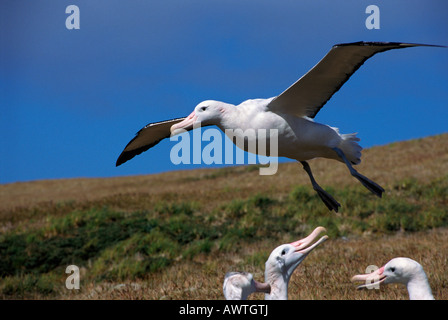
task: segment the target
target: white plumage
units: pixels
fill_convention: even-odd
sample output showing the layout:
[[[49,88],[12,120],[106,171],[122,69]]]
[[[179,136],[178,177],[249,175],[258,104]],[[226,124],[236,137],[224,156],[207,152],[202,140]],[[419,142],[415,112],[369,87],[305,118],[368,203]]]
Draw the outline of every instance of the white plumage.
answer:
[[[352,277],[352,281],[363,281],[367,283],[357,287],[360,289],[376,285],[394,283],[399,283],[405,285],[407,288],[410,300],[434,300],[434,299],[428,279],[422,266],[417,261],[404,257],[399,257],[391,260],[384,266],[371,273],[358,275]]]
[[[313,249],[328,239],[326,235],[315,242],[320,233],[327,231],[322,227],[317,227],[310,235],[303,239],[287,244],[280,245],[272,251],[265,265],[265,279],[264,283],[255,281],[252,274],[244,272],[230,272],[226,274],[223,286],[224,295],[227,300],[245,300],[251,294],[255,292],[264,292],[266,300],[288,300],[288,287],[289,281],[294,271]]]
[[[377,53],[389,50],[427,45],[390,42],[358,42],[335,45],[322,60],[291,86],[278,96],[266,99],[252,99],[243,102],[237,106],[222,102],[210,100],[199,103],[188,117],[148,124],[137,133],[136,137],[129,142],[117,160],[117,166],[154,146],[163,139],[186,130],[191,130],[199,126],[216,125],[222,130],[230,129],[234,132],[239,129],[244,133],[248,129],[254,129],[253,133],[243,137],[245,142],[236,145],[247,151],[250,140],[258,140],[258,132],[262,129],[266,131],[278,130],[278,153],[273,155],[297,160],[302,164],[311,181],[313,188],[328,208],[337,211],[340,205],[334,198],[320,187],[314,178],[310,167],[307,161],[317,157],[329,158],[343,162],[349,170],[350,174],[360,181],[369,190],[380,198],[384,191],[382,187],[356,171],[352,166],[360,163],[362,149],[358,144],[359,139],[353,134],[340,134],[338,129],[312,121],[314,117],[332,96],[365,61]],[[267,154],[272,156],[272,149],[267,148]],[[254,153],[265,154],[257,149]]]

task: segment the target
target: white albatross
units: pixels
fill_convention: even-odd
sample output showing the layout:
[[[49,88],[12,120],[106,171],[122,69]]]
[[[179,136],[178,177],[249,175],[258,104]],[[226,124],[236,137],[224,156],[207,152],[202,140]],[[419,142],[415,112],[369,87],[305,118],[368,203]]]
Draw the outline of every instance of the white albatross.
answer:
[[[226,273],[223,285],[223,290],[226,300],[247,300],[249,295],[255,292],[261,292],[268,293],[270,292],[270,288],[269,284],[256,281],[251,273],[245,272],[229,272]]]
[[[303,239],[287,244],[280,245],[272,251],[265,264],[265,283],[255,281],[252,274],[244,272],[230,272],[226,274],[223,286],[224,297],[228,300],[246,300],[251,293],[258,292],[264,292],[266,300],[288,300],[288,287],[289,281],[294,271],[313,249],[329,238],[325,235],[315,242],[319,234],[326,231],[324,227],[317,227],[310,235]]]
[[[258,139],[257,134],[262,128],[264,134],[277,130],[278,148],[276,156],[299,160],[309,177],[313,188],[328,208],[337,212],[340,205],[333,197],[319,186],[313,176],[308,160],[319,157],[337,160],[345,164],[349,170],[350,174],[360,181],[366,188],[379,197],[385,192],[382,187],[356,171],[352,166],[360,163],[362,149],[355,134],[340,134],[337,128],[312,121],[319,111],[332,96],[365,61],[377,53],[393,49],[422,46],[441,47],[432,45],[389,42],[356,42],[336,45],[309,71],[281,94],[272,98],[247,100],[236,106],[231,104],[210,100],[199,103],[188,117],[152,123],[143,127],[126,146],[116,161],[116,167],[154,146],[164,139],[176,134],[202,126],[215,125],[225,132],[227,128],[233,135],[229,136],[238,147],[249,152],[247,146]],[[265,152],[255,150],[261,155],[270,155],[269,149]],[[249,129],[253,129],[254,135],[245,135]],[[264,142],[270,144],[269,138]],[[238,144],[234,140],[243,142]]]
[[[399,257],[391,260],[384,266],[371,273],[359,275],[355,275],[351,280],[354,282],[357,281],[363,281],[366,283],[357,287],[358,289],[369,288],[369,286],[373,286],[381,284],[398,283],[406,285],[410,300],[434,300],[427,276],[420,264],[414,260],[404,257]]]

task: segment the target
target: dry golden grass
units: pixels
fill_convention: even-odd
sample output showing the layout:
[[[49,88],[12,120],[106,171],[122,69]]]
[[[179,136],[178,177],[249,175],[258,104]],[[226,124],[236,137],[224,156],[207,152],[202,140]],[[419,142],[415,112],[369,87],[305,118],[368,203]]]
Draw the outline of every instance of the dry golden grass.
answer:
[[[257,168],[249,166],[169,172],[161,174],[101,179],[75,179],[38,181],[0,185],[0,232],[15,230],[26,230],[44,225],[49,217],[66,214],[71,211],[104,204],[110,207],[129,212],[151,208],[160,201],[194,201],[200,204],[203,211],[208,212],[234,199],[245,199],[258,193],[266,194],[275,199],[287,198],[293,187],[299,185],[309,185],[309,179],[298,163],[285,163],[279,165],[278,173],[272,176],[259,176]],[[291,280],[289,292],[290,299],[408,299],[404,288],[393,285],[376,290],[357,291],[349,280],[354,274],[362,273],[369,264],[381,266],[395,256],[407,256],[419,261],[425,268],[436,299],[448,300],[448,277],[445,270],[448,265],[448,229],[443,228],[428,231],[379,236],[370,234],[346,239],[331,239],[314,251],[295,272]],[[55,288],[57,299],[223,299],[222,290],[223,277],[226,272],[242,270],[254,273],[256,279],[262,280],[264,271],[254,264],[246,263],[245,257],[260,254],[266,258],[275,246],[282,244],[266,239],[258,243],[251,243],[237,252],[221,252],[214,250],[210,255],[202,254],[186,260],[180,259],[164,270],[140,279],[113,283],[107,282],[83,282],[81,273],[81,290],[75,292],[65,289],[63,277],[60,286]],[[412,178],[421,183],[434,181],[448,172],[448,133],[436,136],[366,149],[363,153],[363,163],[356,169],[386,188],[386,198],[397,181]],[[314,175],[321,185],[334,188],[358,184],[343,164],[330,160],[318,159],[311,162]],[[50,297],[40,294],[32,293],[25,298],[45,299]],[[255,295],[252,299],[262,299],[263,295]],[[295,240],[284,237],[284,243]],[[84,274],[89,272],[88,267],[83,269]],[[65,210],[58,210],[62,205]],[[345,204],[341,203],[343,212]]]
[[[381,286],[380,290],[356,290],[356,285],[350,282],[350,278],[356,274],[363,273],[368,265],[382,266],[392,258],[400,256],[411,257],[423,264],[436,300],[448,300],[448,278],[445,271],[448,264],[448,229],[443,229],[411,234],[399,234],[392,236],[345,239],[331,239],[312,252],[293,274],[289,288],[289,300],[408,300],[406,287],[394,284]],[[205,299],[218,300],[224,299],[222,289],[224,274],[229,271],[237,271],[243,256],[265,251],[268,255],[273,248],[267,240],[259,244],[251,245],[238,255],[230,254],[221,254],[210,256],[202,256],[192,261],[178,263],[161,272],[136,281],[127,281],[120,283],[82,284],[81,290],[73,292],[61,288],[60,299],[172,299],[201,300]],[[252,272],[257,280],[264,281],[264,271],[252,265],[244,265],[244,271]],[[264,294],[254,294],[248,298],[254,300],[264,299]],[[290,241],[294,239],[284,239]]]
[[[231,200],[236,197],[243,198],[256,193],[266,193],[275,196],[287,195],[295,185],[309,185],[309,178],[298,163],[279,163],[278,173],[271,176],[260,176],[257,170],[248,166],[227,167],[218,169],[209,169],[174,171],[159,174],[110,178],[85,178],[35,181],[0,185],[0,219],[13,222],[15,210],[38,206],[50,206],[69,201],[86,202],[99,201],[106,198],[113,199],[124,195],[128,200],[129,205],[133,202],[131,198],[143,195],[148,198],[148,203],[163,200],[189,199],[214,206],[219,203]],[[415,140],[399,142],[367,149],[363,151],[362,163],[356,169],[387,189],[396,181],[408,178],[414,178],[422,182],[434,180],[442,174],[448,172],[448,133]],[[359,183],[348,172],[344,164],[332,160],[317,159],[310,162],[314,174],[319,184],[334,187],[342,187]],[[122,204],[116,203],[119,207],[126,208]]]

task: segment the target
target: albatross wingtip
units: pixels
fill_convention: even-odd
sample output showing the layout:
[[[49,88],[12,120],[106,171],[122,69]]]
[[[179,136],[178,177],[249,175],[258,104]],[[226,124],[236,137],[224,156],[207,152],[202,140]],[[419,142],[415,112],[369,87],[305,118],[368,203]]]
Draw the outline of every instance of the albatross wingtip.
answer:
[[[441,45],[427,44],[415,43],[393,42],[385,42],[375,41],[371,42],[367,41],[357,41],[359,42],[342,43],[336,44],[332,47],[353,46],[385,46],[383,47],[390,46],[395,46],[398,48],[416,47],[420,46],[429,47],[435,47],[448,48],[448,46]]]
[[[116,162],[116,167],[120,166],[121,165],[134,157],[137,154],[132,154],[132,152],[123,151],[117,159]]]
[[[120,155],[116,162],[116,167],[120,166],[122,164],[128,160],[123,160],[122,157],[122,155]]]

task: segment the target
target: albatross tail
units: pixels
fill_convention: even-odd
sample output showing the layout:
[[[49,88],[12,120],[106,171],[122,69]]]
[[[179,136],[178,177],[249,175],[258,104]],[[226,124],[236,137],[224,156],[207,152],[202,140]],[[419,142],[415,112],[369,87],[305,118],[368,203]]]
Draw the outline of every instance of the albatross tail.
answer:
[[[356,133],[351,133],[353,134],[341,134],[342,141],[340,143],[338,147],[342,150],[346,157],[352,164],[356,165],[360,163],[361,161],[361,154],[362,148],[357,142],[361,140],[357,137],[356,138]]]

